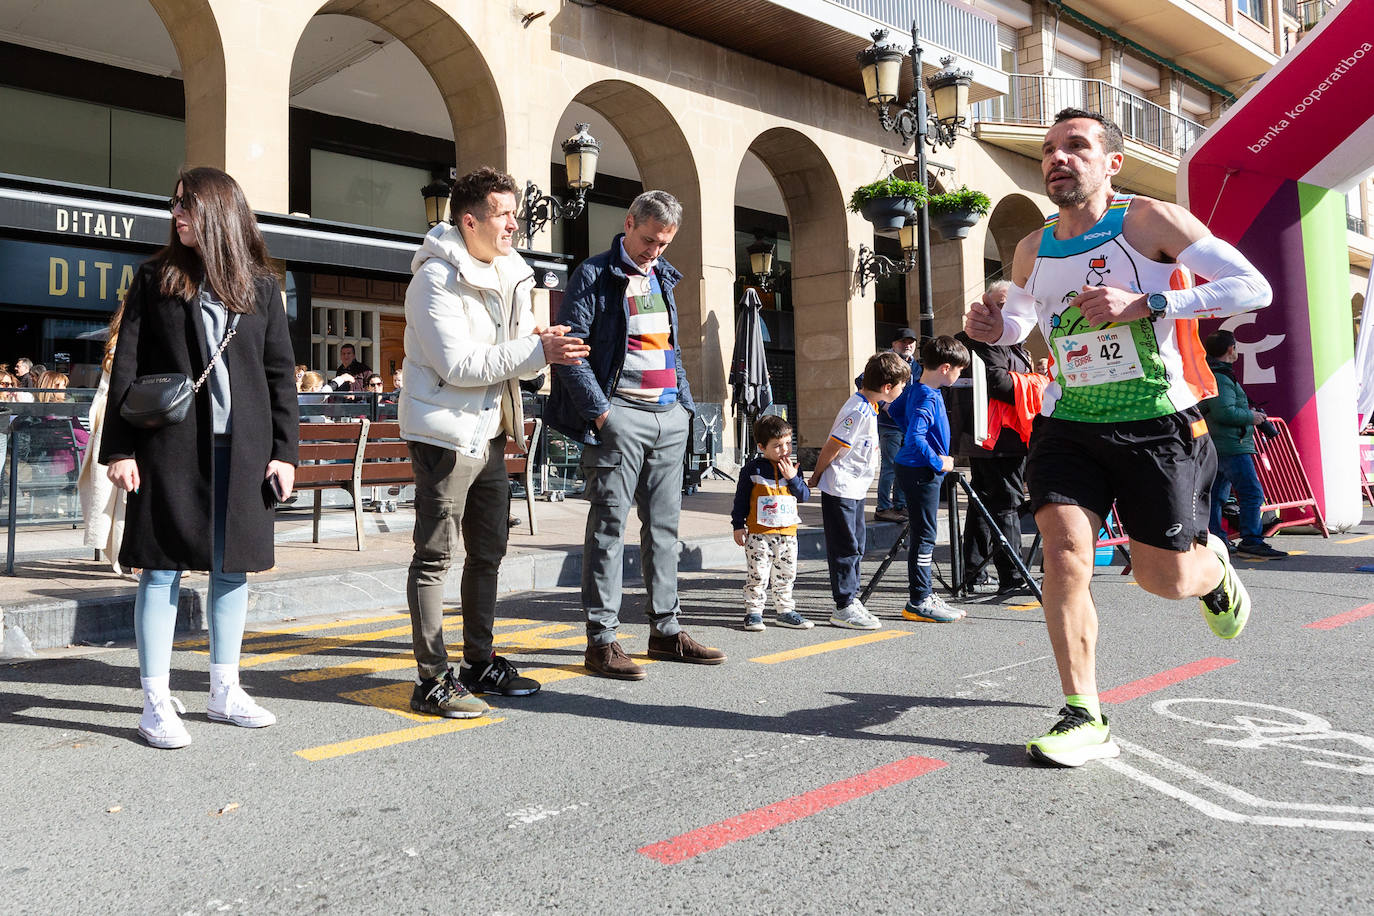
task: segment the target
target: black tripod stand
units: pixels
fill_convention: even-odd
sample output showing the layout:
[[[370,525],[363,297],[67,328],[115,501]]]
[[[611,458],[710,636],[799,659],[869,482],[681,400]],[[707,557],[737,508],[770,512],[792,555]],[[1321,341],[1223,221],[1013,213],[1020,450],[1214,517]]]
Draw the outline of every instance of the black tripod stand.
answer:
[[[980,514],[997,540],[996,550],[1001,551],[1017,569],[1038,601],[1043,601],[1042,591],[1016,548],[1009,543],[989,511],[961,473],[957,470],[949,473],[945,483],[948,512],[951,554],[950,572],[953,583],[947,582],[936,573],[942,585],[957,597],[962,595],[965,578],[963,567],[962,540],[958,507],[958,488],[963,489],[971,504]],[[910,537],[910,524],[908,520],[858,599],[865,604],[887,570]]]

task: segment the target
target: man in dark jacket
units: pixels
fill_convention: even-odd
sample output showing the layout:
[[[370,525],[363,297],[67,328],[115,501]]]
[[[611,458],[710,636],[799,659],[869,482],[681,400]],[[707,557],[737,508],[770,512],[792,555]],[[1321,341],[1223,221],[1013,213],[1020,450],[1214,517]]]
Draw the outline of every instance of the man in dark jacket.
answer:
[[[615,238],[610,249],[584,261],[571,278],[556,321],[590,346],[590,356],[579,365],[555,365],[548,414],[553,427],[583,444],[582,465],[589,503],[583,556],[582,598],[587,617],[586,667],[594,674],[628,680],[642,680],[646,672],[626,655],[616,641],[622,595],[624,532],[631,503],[639,502],[641,552],[651,628],[647,654],[652,658],[718,665],[726,656],[691,639],[678,625],[677,542],[683,469],[694,404],[682,365],[673,288],[681,275],[661,257],[681,223],[682,207],[670,193],[655,190],[637,196],[626,215],[625,232]]]
[[[1267,421],[1263,412],[1252,409],[1248,397],[1234,375],[1234,364],[1238,357],[1233,333],[1222,329],[1210,334],[1204,343],[1209,365],[1217,379],[1218,395],[1201,402],[1201,410],[1206,419],[1218,457],[1217,471],[1211,494],[1210,530],[1220,538],[1227,539],[1222,522],[1222,507],[1229,489],[1234,489],[1239,504],[1241,541],[1233,550],[1244,555],[1265,558],[1279,558],[1289,556],[1286,552],[1275,549],[1264,540],[1262,532],[1261,511],[1264,495],[1252,457],[1258,452],[1253,440],[1254,425]]]
[[[1013,548],[1019,549],[1022,542],[1019,508],[1024,501],[1024,464],[1028,449],[1015,429],[1004,425],[990,450],[976,441],[969,421],[961,430],[954,444],[956,454],[969,459],[972,488],[997,523],[997,527]],[[970,505],[966,514],[963,545],[964,589],[972,592],[987,579],[982,573],[974,577],[973,572],[991,560],[997,572],[999,593],[1026,587],[1025,583],[1010,558],[998,549],[995,535],[983,516]],[[1035,374],[1031,355],[1022,344],[1006,346],[991,345],[972,339],[962,331],[954,336],[981,359],[984,365],[988,398],[1011,405],[1016,403],[1012,373]],[[989,286],[983,300],[1000,306],[1005,301],[1010,283],[999,281]]]

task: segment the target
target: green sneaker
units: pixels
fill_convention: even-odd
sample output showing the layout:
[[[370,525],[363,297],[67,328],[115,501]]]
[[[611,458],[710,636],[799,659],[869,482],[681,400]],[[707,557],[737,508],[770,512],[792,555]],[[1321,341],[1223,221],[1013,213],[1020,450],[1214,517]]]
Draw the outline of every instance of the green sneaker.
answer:
[[[490,711],[489,706],[481,699],[472,695],[462,683],[455,678],[451,666],[441,677],[421,681],[414,686],[410,703],[412,711],[448,718],[473,718],[482,716]]]
[[[1059,712],[1063,718],[1043,735],[1028,742],[1026,746],[1031,758],[1041,763],[1065,767],[1078,767],[1091,760],[1118,757],[1121,750],[1111,739],[1107,717],[1103,716],[1100,722],[1093,719],[1087,711],[1077,706],[1064,706]]]
[[[1251,605],[1248,593],[1236,574],[1225,542],[1213,534],[1209,534],[1207,546],[1221,561],[1223,568],[1223,577],[1218,587],[1200,598],[1203,615],[1212,631],[1222,639],[1232,639],[1240,635],[1247,622]]]

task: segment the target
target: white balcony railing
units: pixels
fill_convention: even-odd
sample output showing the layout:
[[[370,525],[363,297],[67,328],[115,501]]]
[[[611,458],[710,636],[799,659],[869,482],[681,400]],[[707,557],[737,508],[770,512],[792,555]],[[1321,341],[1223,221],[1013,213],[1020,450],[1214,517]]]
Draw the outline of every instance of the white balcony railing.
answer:
[[[1101,112],[1117,122],[1124,136],[1180,158],[1205,130],[1202,125],[1102,80],[1018,74],[1008,74],[1010,91],[1006,96],[981,102],[974,106],[974,120],[1003,123],[1049,125],[1060,110],[1072,107]]]
[[[995,69],[1000,67],[996,20],[957,0],[847,0],[832,0],[839,5],[861,13],[888,25],[905,45],[909,40],[909,29],[913,20],[920,26],[922,38],[961,57]]]

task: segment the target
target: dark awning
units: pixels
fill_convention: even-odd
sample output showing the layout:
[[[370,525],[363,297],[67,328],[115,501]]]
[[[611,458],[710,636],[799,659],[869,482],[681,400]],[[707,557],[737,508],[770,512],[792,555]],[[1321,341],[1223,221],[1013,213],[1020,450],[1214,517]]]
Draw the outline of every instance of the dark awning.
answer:
[[[155,249],[167,243],[169,214],[160,198],[102,188],[43,181],[21,176],[0,174],[0,230],[18,230],[87,247],[103,243],[115,248]],[[384,274],[408,279],[411,259],[422,237],[417,234],[269,213],[257,213],[257,218],[272,257],[286,262],[293,269],[340,273]],[[565,289],[571,258],[559,254],[520,250],[544,289]]]

